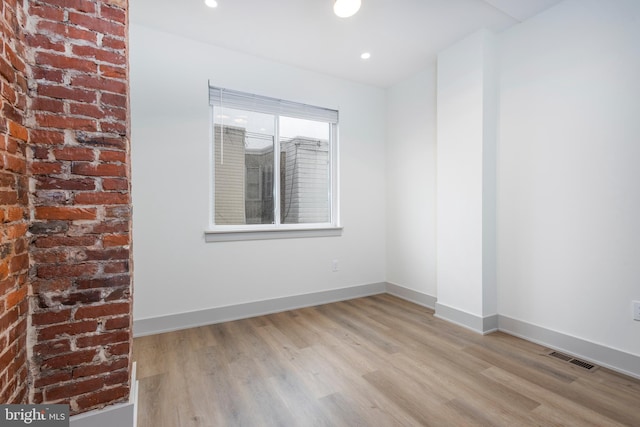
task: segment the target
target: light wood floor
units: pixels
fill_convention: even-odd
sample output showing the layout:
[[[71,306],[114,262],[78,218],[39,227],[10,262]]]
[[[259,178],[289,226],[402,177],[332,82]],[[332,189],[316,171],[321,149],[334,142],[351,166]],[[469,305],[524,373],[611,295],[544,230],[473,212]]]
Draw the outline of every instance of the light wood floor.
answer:
[[[591,371],[548,356],[548,349],[501,333],[482,336],[434,318],[432,311],[387,294],[135,339],[134,358],[137,362],[139,385],[139,427],[210,426],[504,426],[640,426],[640,381],[601,368]]]

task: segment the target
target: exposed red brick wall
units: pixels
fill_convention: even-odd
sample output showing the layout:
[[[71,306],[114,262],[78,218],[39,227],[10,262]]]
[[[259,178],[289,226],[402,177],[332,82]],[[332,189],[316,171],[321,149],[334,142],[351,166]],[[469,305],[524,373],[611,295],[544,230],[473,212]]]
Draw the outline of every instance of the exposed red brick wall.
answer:
[[[2,222],[0,254],[0,403],[69,403],[73,414],[128,400],[130,386],[131,316],[131,230],[127,45],[127,0],[2,0],[0,19],[0,79],[2,99],[0,119],[0,218]]]
[[[29,156],[28,169],[32,178],[31,268],[33,349],[31,363],[33,403],[70,403],[73,414],[128,399],[130,386],[129,371],[131,343],[131,282],[129,148],[127,44],[127,2],[114,0],[30,0],[27,12],[30,32],[26,38],[32,65]]]
[[[27,81],[22,34],[24,19],[21,6],[14,1],[3,1],[0,11],[0,31],[2,38],[0,44],[0,194],[0,238],[0,403],[25,403],[27,398],[27,357],[28,275],[29,263],[27,230],[28,226],[28,178],[26,174],[26,151],[28,131],[25,125],[27,102]]]

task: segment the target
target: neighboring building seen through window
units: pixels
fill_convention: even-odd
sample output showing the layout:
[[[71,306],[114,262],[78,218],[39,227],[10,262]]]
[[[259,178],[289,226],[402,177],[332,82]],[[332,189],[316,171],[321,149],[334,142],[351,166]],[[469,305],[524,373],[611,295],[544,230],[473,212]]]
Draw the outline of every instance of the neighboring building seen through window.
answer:
[[[275,227],[316,224],[322,226],[335,226],[337,218],[336,184],[337,111],[211,87],[210,91],[213,119],[212,139],[213,189],[213,227],[246,229],[250,225],[259,225]]]

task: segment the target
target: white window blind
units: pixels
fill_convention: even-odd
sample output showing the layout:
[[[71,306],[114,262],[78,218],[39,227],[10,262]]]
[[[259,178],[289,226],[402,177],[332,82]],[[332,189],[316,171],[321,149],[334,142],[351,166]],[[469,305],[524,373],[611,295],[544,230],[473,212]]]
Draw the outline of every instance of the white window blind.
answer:
[[[211,106],[219,106],[226,108],[241,109],[263,113],[280,115],[308,120],[323,121],[334,124],[338,124],[338,111],[326,108],[257,95],[216,87],[209,85],[209,101]]]

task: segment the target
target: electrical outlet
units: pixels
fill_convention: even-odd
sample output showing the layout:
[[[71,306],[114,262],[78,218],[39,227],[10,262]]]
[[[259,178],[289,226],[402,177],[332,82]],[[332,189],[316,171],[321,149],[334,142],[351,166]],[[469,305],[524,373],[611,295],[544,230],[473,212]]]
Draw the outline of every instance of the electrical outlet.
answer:
[[[637,321],[640,321],[640,301],[632,301],[633,311],[633,319]]]
[[[339,270],[339,263],[337,259],[333,259],[335,260],[332,260],[332,272],[338,272]]]

